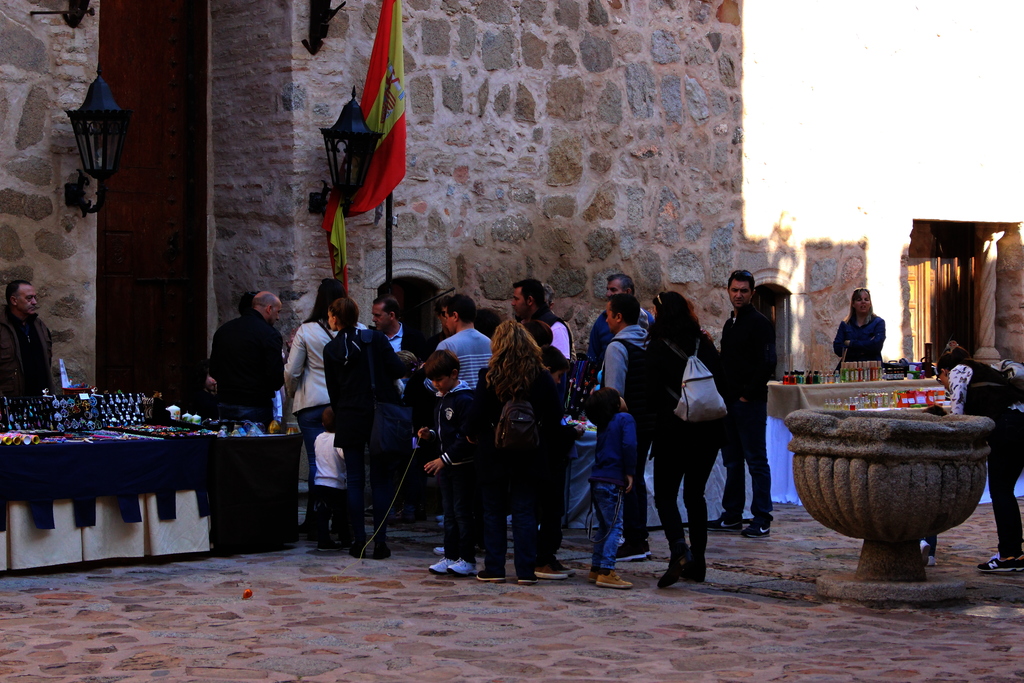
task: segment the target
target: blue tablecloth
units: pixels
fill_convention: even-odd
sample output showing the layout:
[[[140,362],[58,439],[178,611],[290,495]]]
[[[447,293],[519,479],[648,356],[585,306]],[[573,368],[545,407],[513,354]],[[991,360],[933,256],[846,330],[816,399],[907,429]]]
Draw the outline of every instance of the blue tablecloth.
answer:
[[[200,516],[209,516],[209,503],[207,493],[207,459],[213,437],[201,437],[156,441],[108,441],[96,443],[73,443],[0,447],[0,504],[5,509],[8,501],[28,501],[37,529],[54,529],[52,501],[68,499],[73,500],[76,526],[95,526],[95,501],[97,497],[117,496],[125,523],[142,522],[138,498],[139,494],[156,494],[160,520],[175,520],[175,492],[195,490]],[[6,515],[0,515],[0,531],[6,530]]]

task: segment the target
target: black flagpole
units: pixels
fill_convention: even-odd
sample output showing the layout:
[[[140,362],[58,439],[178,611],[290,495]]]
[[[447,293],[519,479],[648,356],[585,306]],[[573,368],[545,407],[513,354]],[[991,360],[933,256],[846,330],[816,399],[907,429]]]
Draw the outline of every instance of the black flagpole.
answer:
[[[386,269],[386,280],[385,284],[387,293],[392,293],[393,265],[393,193],[389,193],[386,199],[385,206],[386,232],[385,230],[386,243],[385,247]]]

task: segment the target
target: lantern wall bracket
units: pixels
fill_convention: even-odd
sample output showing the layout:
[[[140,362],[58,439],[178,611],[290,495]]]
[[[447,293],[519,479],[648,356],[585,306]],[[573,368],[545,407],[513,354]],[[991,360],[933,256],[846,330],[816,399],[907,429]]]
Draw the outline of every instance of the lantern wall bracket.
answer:
[[[327,37],[330,22],[339,11],[347,4],[343,1],[337,8],[331,9],[331,0],[310,0],[310,10],[309,39],[300,41],[312,56],[318,53],[323,44],[323,39]]]
[[[323,189],[318,192],[309,192],[309,198],[308,209],[311,214],[325,214],[328,204],[330,188],[326,181],[322,181],[323,185]]]
[[[90,16],[95,16],[95,8],[90,7],[90,0],[68,0],[69,9],[66,11],[56,10],[58,11],[30,11],[30,15],[39,15],[60,14],[68,26],[75,29],[80,23],[86,14]]]
[[[98,212],[104,204],[105,196],[107,188],[102,181],[98,185],[95,204],[85,199],[85,187],[89,185],[89,179],[79,169],[77,183],[65,183],[65,202],[66,206],[73,206],[81,209],[83,218],[89,214]]]

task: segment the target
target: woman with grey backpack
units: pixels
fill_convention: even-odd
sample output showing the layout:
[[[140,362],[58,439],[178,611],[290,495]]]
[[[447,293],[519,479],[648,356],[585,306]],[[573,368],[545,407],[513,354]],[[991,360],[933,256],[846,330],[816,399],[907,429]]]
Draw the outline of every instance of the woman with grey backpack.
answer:
[[[651,327],[647,353],[647,367],[659,370],[648,374],[648,408],[655,413],[655,429],[652,450],[655,504],[670,546],[671,554],[668,569],[658,582],[659,589],[670,586],[682,578],[702,583],[706,575],[707,509],[704,493],[707,481],[725,438],[724,420],[685,421],[678,414],[683,379],[690,356],[695,355],[711,373],[720,394],[722,375],[718,352],[709,337],[702,330],[689,302],[680,293],[663,292],[654,298],[655,322]],[[691,537],[688,547],[677,500],[681,484]]]

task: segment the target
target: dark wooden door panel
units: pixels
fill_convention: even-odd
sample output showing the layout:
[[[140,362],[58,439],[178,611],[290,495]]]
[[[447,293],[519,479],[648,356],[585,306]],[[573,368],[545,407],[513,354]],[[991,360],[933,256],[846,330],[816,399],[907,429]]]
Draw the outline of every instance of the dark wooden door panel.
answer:
[[[205,105],[201,95],[205,78],[205,2],[197,0],[166,0],[157,4],[131,0],[104,0],[100,28],[100,64],[120,106],[134,110],[119,172],[109,181],[110,195],[98,217],[97,350],[97,382],[101,388],[151,392],[158,389],[174,400],[185,397],[185,373],[205,356],[205,220],[201,220],[205,182],[205,141],[202,136]]]

